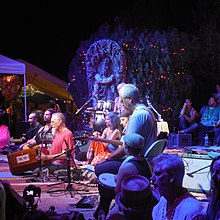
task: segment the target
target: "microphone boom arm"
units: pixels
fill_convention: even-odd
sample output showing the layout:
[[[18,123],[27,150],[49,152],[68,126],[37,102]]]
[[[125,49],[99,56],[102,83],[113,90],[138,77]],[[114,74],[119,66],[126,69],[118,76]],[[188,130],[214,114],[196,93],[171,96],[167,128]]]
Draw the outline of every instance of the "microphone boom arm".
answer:
[[[78,109],[75,114],[76,115],[90,102],[92,98],[92,97]]]

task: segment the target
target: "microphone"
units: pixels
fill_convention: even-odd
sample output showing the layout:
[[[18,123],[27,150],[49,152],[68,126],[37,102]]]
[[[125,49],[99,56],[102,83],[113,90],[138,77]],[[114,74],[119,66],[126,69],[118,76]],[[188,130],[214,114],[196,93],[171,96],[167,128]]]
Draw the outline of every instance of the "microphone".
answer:
[[[194,177],[192,173],[187,173],[188,176],[192,178]]]

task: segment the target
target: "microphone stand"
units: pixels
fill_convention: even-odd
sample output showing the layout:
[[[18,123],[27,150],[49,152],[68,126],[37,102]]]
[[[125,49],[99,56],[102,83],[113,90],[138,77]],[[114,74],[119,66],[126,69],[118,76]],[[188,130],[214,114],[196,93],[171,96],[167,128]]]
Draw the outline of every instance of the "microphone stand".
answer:
[[[76,116],[88,103],[92,100],[92,96],[88,101],[81,106],[81,108],[79,108],[75,114]]]
[[[193,178],[193,174],[194,174],[200,171],[210,167],[210,165],[208,165],[206,166],[201,168],[189,173],[187,173],[188,176]]]
[[[66,180],[62,181],[61,183],[57,183],[48,185],[48,187],[62,184],[63,183],[68,183],[64,191],[68,191],[70,193],[71,197],[72,199],[73,197],[72,190],[73,190],[71,182],[71,171],[70,164],[71,158],[73,162],[73,166],[77,169],[77,166],[73,157],[71,153],[72,153],[72,151],[76,148],[74,147],[71,149],[69,149],[69,147],[66,141],[67,140],[64,140],[65,144],[66,144],[67,148],[66,152],[63,153],[57,156],[58,157],[66,153],[66,157],[67,171],[67,176]],[[74,191],[86,191],[84,190],[78,190],[74,189]],[[56,192],[59,191],[61,190],[56,190]],[[52,191],[49,192],[52,193]]]

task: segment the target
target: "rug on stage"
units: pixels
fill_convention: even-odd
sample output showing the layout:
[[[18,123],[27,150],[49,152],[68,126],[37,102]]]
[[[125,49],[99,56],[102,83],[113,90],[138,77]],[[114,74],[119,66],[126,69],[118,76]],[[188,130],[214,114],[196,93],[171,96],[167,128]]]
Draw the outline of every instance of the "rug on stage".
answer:
[[[53,206],[55,207],[55,211],[60,214],[65,213],[72,211],[78,211],[82,213],[86,219],[93,219],[92,215],[93,215],[95,209],[98,202],[98,191],[97,186],[88,186],[87,181],[72,181],[68,183],[64,181],[56,179],[55,177],[50,177],[47,181],[43,182],[40,178],[33,175],[32,172],[26,172],[22,175],[13,175],[10,171],[9,165],[7,160],[7,156],[0,154],[0,179],[9,182],[13,189],[23,198],[23,194],[25,189],[31,185],[40,189],[41,192],[40,197],[35,197],[34,199],[37,204],[37,209],[41,210],[45,212],[49,210]],[[76,204],[84,197],[92,198],[93,205],[89,208],[76,208]],[[94,198],[97,200],[94,202]]]

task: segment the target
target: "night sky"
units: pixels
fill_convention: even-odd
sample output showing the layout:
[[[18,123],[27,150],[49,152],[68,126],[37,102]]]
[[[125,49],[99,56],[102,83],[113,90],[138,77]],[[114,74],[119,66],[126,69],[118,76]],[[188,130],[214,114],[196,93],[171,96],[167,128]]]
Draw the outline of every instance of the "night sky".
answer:
[[[8,1],[5,6],[1,6],[1,11],[0,15],[1,23],[1,40],[0,53],[13,59],[23,59],[52,74],[68,82],[68,76],[69,64],[74,57],[76,51],[79,47],[81,42],[89,39],[91,35],[97,32],[102,24],[107,23],[111,25],[114,23],[114,18],[117,16],[126,21],[131,26],[144,25],[150,28],[166,28],[173,26],[185,31],[190,31],[192,27],[192,22],[193,0],[188,3],[185,0],[184,3],[171,0],[136,0],[132,2],[111,0],[113,1],[58,1],[29,1],[25,3],[21,1]]]

